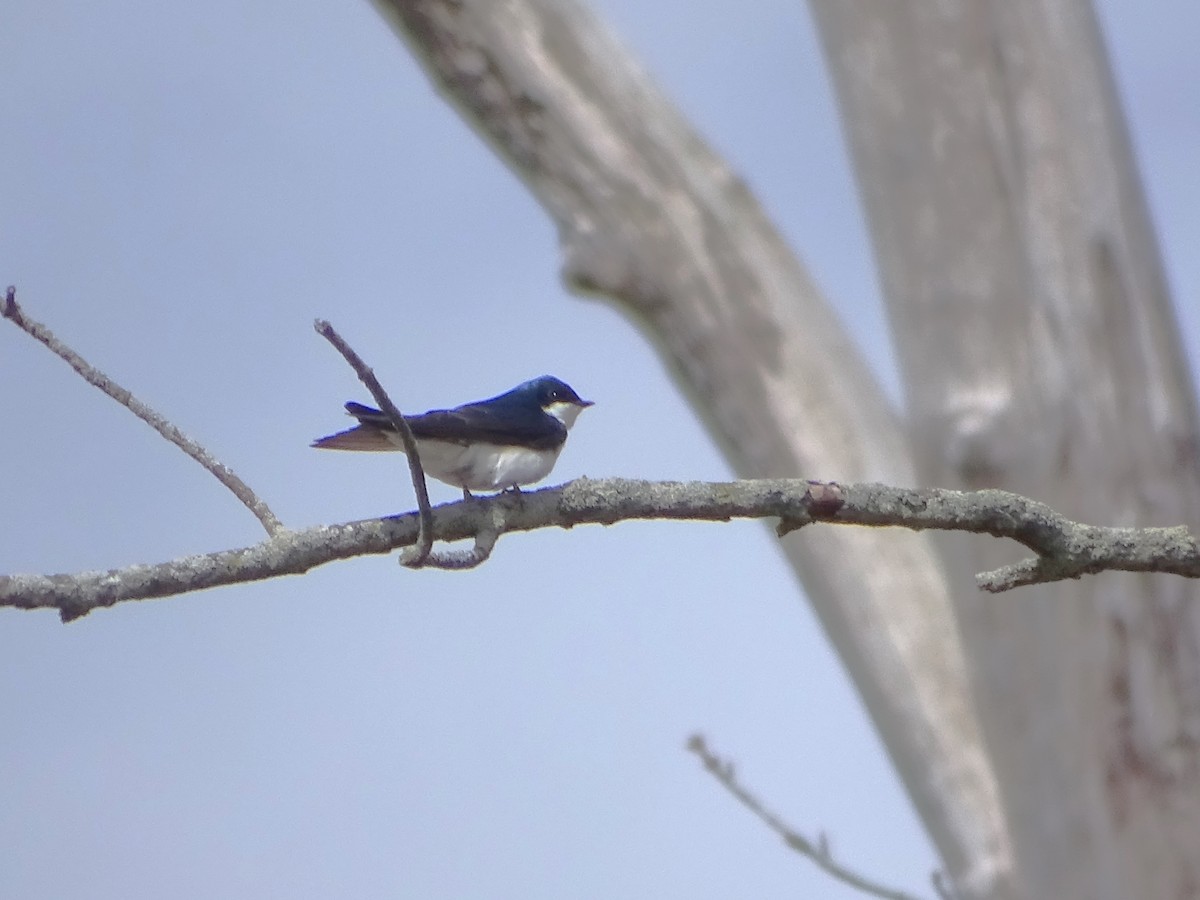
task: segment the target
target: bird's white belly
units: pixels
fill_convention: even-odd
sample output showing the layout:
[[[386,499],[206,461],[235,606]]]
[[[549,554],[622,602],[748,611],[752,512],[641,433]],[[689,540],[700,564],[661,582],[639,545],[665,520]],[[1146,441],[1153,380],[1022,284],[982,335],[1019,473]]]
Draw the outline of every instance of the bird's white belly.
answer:
[[[421,462],[426,474],[445,483],[475,491],[491,491],[534,483],[546,477],[553,468],[561,449],[539,450],[483,444],[464,445],[440,441],[422,440],[417,443]]]

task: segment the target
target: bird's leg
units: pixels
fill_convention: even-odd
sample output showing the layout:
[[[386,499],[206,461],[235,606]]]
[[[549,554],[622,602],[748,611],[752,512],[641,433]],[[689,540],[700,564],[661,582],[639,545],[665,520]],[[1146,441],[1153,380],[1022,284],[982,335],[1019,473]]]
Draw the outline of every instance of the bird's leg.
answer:
[[[463,497],[464,501],[468,502],[473,500],[473,496],[467,488],[463,486]]]

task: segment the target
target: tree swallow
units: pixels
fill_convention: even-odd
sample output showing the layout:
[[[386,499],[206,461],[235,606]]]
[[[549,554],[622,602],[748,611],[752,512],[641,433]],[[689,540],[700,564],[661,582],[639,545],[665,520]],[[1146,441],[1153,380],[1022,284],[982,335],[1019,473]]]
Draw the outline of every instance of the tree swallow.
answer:
[[[520,486],[538,482],[550,473],[580,412],[594,403],[581,399],[571,387],[555,377],[542,375],[491,399],[405,417],[417,442],[420,459],[425,473],[441,481],[461,488],[467,500],[473,491],[518,490]],[[359,451],[403,451],[402,440],[382,411],[354,402],[345,403],[346,412],[360,422],[356,427],[318,439],[311,447]]]

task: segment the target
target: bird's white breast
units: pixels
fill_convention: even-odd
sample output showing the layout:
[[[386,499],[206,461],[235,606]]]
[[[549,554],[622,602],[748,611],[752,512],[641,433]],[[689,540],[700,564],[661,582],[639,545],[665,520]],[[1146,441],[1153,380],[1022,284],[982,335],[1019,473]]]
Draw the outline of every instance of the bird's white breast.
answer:
[[[539,450],[482,443],[469,445],[433,440],[418,440],[418,448],[422,465],[427,475],[449,484],[475,491],[491,491],[538,482],[547,476],[553,467],[562,448]]]

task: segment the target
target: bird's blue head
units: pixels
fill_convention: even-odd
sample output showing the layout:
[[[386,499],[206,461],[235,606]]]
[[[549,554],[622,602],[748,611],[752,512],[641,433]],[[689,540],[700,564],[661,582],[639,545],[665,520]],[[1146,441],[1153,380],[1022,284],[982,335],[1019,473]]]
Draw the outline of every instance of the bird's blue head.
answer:
[[[514,392],[534,398],[540,407],[547,413],[560,421],[568,429],[573,425],[580,412],[594,403],[584,400],[568,385],[556,377],[545,375],[526,382],[516,388]]]

